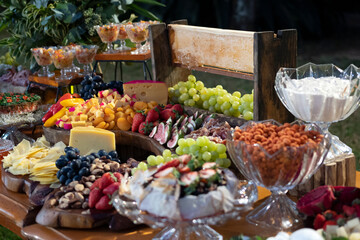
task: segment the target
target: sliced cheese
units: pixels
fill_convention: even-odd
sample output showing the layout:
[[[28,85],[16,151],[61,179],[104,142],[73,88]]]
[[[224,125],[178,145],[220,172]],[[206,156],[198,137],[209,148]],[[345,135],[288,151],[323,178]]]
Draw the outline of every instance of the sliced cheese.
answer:
[[[69,146],[75,147],[79,149],[81,155],[86,155],[103,149],[108,152],[116,150],[115,138],[115,134],[112,132],[107,130],[91,127],[76,127],[70,130],[70,135]]]
[[[166,83],[162,82],[143,80],[138,80],[134,81],[131,81],[123,84],[124,94],[131,96],[135,95],[137,100],[147,102],[154,101],[160,104],[166,105],[168,100],[168,87]]]

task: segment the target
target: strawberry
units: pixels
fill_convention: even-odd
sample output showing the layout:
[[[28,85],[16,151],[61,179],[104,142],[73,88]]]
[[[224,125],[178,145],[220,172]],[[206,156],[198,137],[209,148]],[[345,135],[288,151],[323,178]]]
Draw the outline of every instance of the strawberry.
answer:
[[[155,108],[153,109],[151,109],[147,114],[145,121],[148,122],[154,122],[158,120],[160,118],[159,109]]]
[[[160,116],[162,120],[167,120],[171,117],[174,121],[176,119],[176,115],[177,111],[175,110],[170,109],[166,109],[162,111],[161,110]]]
[[[116,191],[119,189],[120,183],[121,182],[115,182],[111,184],[104,189],[103,190],[103,194],[107,194],[111,195]]]
[[[186,164],[191,160],[191,155],[187,154],[185,154],[180,156],[179,157],[179,161],[180,159],[181,163]]]
[[[203,164],[202,169],[212,169],[216,167],[217,166],[216,162],[207,162]]]
[[[179,115],[182,115],[183,113],[183,108],[180,104],[176,104],[174,105],[173,105],[171,109],[177,111]]]
[[[138,131],[139,127],[140,124],[145,121],[145,114],[144,116],[143,112],[138,112],[134,115],[132,125],[132,132],[134,132]]]
[[[142,122],[139,127],[139,130],[138,130],[140,134],[147,135],[149,135],[151,132],[153,128],[153,124],[150,122],[151,123],[146,122]]]
[[[172,173],[174,169],[174,167],[170,167],[170,168],[163,169],[162,171],[159,171],[153,175],[155,176],[153,177],[158,178],[163,177],[168,175]]]
[[[118,172],[114,172],[116,173],[113,173],[115,177],[116,177],[118,182],[121,182],[121,180],[123,177],[124,176],[120,173]]]
[[[172,167],[177,167],[180,163],[179,159],[174,159],[172,160],[168,162],[167,162],[159,168],[157,172],[159,172],[167,168]]]
[[[112,205],[110,205],[110,199],[108,195],[103,195],[100,200],[96,203],[95,208],[99,210],[108,210],[112,208]]]
[[[323,226],[323,230],[326,230],[326,227],[329,225],[337,225],[337,223],[336,222],[332,220],[329,220],[325,222]]]
[[[100,189],[104,189],[108,186],[114,182],[118,181],[117,180],[117,179],[112,173],[106,172],[108,173],[103,174],[101,178],[100,179],[99,187]]]
[[[172,104],[167,104],[164,109],[170,109],[174,106]]]
[[[91,184],[90,190],[92,190],[96,188],[99,188],[100,180],[102,178],[97,179],[92,185]]]
[[[204,169],[199,171],[199,175],[201,179],[205,179],[207,180],[214,176],[216,174],[216,170],[212,169]]]
[[[317,214],[314,220],[313,225],[314,229],[316,230],[322,228],[326,221],[325,215],[324,217],[323,215],[319,213],[320,214]]]
[[[194,182],[198,180],[199,176],[198,177],[198,172],[193,171],[188,173],[187,173],[183,175],[182,175],[180,180],[187,186],[188,186]]]
[[[191,169],[187,166],[185,166],[181,168],[180,167],[179,172],[182,174],[186,173],[191,172]]]
[[[102,190],[98,189],[100,188],[96,188],[92,190],[91,191],[89,195],[89,206],[90,208],[94,208],[97,203],[103,196]]]

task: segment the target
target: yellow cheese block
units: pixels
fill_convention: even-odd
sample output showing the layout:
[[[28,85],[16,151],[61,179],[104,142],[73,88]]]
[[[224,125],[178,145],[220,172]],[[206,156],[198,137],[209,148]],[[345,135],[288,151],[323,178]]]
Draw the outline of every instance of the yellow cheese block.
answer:
[[[168,100],[168,88],[165,82],[160,82],[144,80],[134,80],[136,81],[131,81],[123,84],[124,94],[126,94],[130,96],[136,95],[136,100],[147,102],[154,101],[160,104],[166,105]]]
[[[81,155],[86,155],[103,149],[108,152],[116,150],[115,138],[115,134],[112,132],[107,130],[91,127],[76,127],[70,130],[70,135],[69,146],[75,147],[79,149]]]

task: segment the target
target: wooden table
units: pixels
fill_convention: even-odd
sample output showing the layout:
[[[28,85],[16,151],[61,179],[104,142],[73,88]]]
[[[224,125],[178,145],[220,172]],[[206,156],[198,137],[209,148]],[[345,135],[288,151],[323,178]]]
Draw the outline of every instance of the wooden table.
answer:
[[[119,62],[120,67],[121,81],[123,81],[122,61],[123,62],[136,62],[143,63],[143,67],[144,77],[145,81],[147,79],[147,75],[149,75],[149,78],[152,79],[151,73],[147,65],[147,61],[150,60],[151,56],[151,51],[149,51],[143,54],[130,54],[133,49],[128,51],[123,51],[111,54],[103,54],[105,53],[96,54],[95,59],[93,70],[95,73],[98,63],[101,62],[115,62],[115,71],[114,76],[115,74],[115,81],[117,78],[117,67]]]

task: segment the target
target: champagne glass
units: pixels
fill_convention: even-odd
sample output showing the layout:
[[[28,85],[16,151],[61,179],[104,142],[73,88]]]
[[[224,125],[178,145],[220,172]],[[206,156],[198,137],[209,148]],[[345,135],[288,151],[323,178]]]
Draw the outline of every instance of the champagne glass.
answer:
[[[60,69],[61,76],[55,78],[55,80],[60,81],[68,80],[72,78],[72,75],[67,72],[65,68],[70,68],[72,65],[75,54],[75,53],[74,49],[72,49],[65,47],[60,47],[54,51],[51,55],[51,57],[56,68]]]
[[[82,74],[85,76],[87,75],[91,75],[91,69],[90,65],[92,62],[95,56],[98,49],[98,46],[96,45],[78,45],[76,48],[76,57],[77,61],[81,64],[83,64],[83,70],[84,70]]]
[[[109,54],[114,53],[114,51],[112,43],[117,40],[117,39],[119,32],[119,26],[120,25],[111,23],[107,25],[98,26],[100,25],[95,26],[95,28],[102,41],[103,42],[107,44],[107,48],[105,52],[103,53]]]
[[[129,24],[125,25],[125,29],[127,33],[129,38],[132,42],[136,43],[136,50],[132,51],[131,54],[140,54],[147,53],[141,47],[141,43],[145,41],[148,34],[148,30],[146,24],[144,24],[139,22],[137,23]]]
[[[55,75],[54,72],[50,72],[49,69],[49,65],[53,64],[52,63],[52,59],[50,55],[56,48],[57,47],[42,47],[38,48],[32,48],[31,51],[38,65],[42,66],[42,72],[40,72],[39,71],[38,76],[43,77],[41,76],[48,77],[52,77]]]
[[[124,40],[128,39],[128,37],[127,33],[125,29],[125,25],[127,24],[119,24],[119,31],[118,38],[116,39],[120,40],[120,46],[115,50],[120,51],[125,51],[130,50],[132,49],[126,46],[126,41]]]

